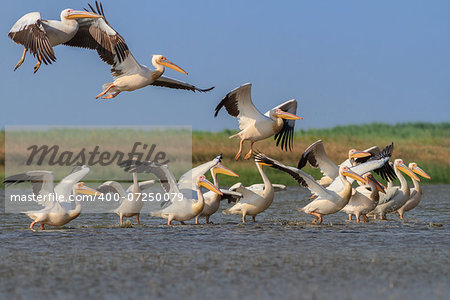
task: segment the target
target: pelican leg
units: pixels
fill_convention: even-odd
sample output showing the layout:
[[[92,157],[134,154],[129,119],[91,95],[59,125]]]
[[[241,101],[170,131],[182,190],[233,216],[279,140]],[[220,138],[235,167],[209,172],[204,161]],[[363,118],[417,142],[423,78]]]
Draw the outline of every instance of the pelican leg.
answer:
[[[171,220],[172,219],[168,219],[168,223],[167,223],[169,226],[172,225]]]
[[[377,216],[375,215],[372,217],[375,219],[377,219]]]
[[[245,212],[242,216],[242,223],[245,223],[245,219],[246,215]]]
[[[32,73],[36,73],[39,69],[40,68],[42,59],[40,54],[38,54],[38,61],[36,65],[34,67],[34,72]]]
[[[111,99],[117,96],[120,92],[120,91],[117,92],[113,94],[110,94],[102,97],[102,99]]]
[[[246,159],[246,160],[250,158],[253,153],[253,146],[254,142],[252,141],[251,141],[249,153],[248,151],[247,155],[243,158],[245,159]]]
[[[349,221],[352,221],[352,214],[348,214]]]
[[[139,214],[137,214],[136,217],[137,225],[140,225]]]
[[[41,223],[41,230],[45,230],[44,224]]]
[[[36,223],[36,221],[34,221],[30,224],[29,228],[32,229],[33,229],[33,227]]]
[[[242,138],[240,141],[240,145],[239,150],[236,155],[235,158],[235,160],[238,160],[242,152],[243,145],[244,141]]]
[[[197,224],[198,226],[199,222],[199,216],[197,216],[195,220],[195,224]]]
[[[256,216],[252,216],[253,223],[254,222],[256,222]]]
[[[312,212],[308,212],[308,214],[310,214],[316,217],[317,218],[313,220],[313,224],[314,223],[317,221],[319,222],[317,223],[318,225],[322,224],[322,215],[319,213]]]
[[[14,69],[15,72],[16,70],[16,69],[20,67],[24,61],[26,54],[26,53],[28,49],[25,47],[23,51],[23,54],[21,58],[17,64]]]
[[[96,100],[97,99],[101,97],[107,93],[110,89],[114,87],[114,83],[112,82],[105,90],[96,96]]]
[[[368,223],[366,222],[369,222],[369,220],[367,216],[367,215],[364,214],[362,215],[364,222]]]
[[[180,221],[181,226],[182,225],[186,225],[184,221]]]
[[[123,225],[123,216],[124,215],[120,214],[120,225]]]
[[[206,222],[207,224],[211,224],[211,222],[209,220],[210,216],[206,216]]]
[[[399,217],[402,221],[403,219],[403,214],[399,212]]]
[[[356,219],[357,223],[361,222],[360,221],[360,216],[358,215],[357,214]]]

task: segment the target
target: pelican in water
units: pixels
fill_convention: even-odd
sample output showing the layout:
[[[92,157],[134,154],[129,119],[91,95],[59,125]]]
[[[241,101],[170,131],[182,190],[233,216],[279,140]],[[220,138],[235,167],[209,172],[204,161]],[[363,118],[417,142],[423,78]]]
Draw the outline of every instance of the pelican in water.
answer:
[[[216,107],[214,117],[216,117],[223,106],[231,116],[238,118],[239,124],[240,132],[229,137],[231,138],[240,138],[240,144],[239,150],[235,157],[237,161],[241,155],[244,141],[250,140],[250,150],[244,158],[249,159],[253,152],[253,144],[258,141],[275,135],[276,145],[280,145],[283,150],[292,150],[293,137],[294,131],[295,121],[303,118],[296,116],[297,102],[295,99],[289,100],[279,105],[268,111],[263,115],[254,105],[251,98],[251,84],[247,83],[233,90],[226,95]]]
[[[317,198],[307,205],[299,210],[314,216],[313,223],[321,224],[323,215],[333,214],[339,211],[347,205],[350,199],[352,193],[352,189],[351,185],[354,179],[364,184],[368,182],[361,175],[365,174],[381,167],[387,163],[392,153],[392,147],[388,146],[376,156],[372,157],[366,162],[350,168],[346,166],[339,166],[339,176],[333,181],[331,185],[325,188],[321,185],[311,176],[303,171],[296,168],[287,166],[262,154],[257,156],[259,162],[263,163],[273,168],[278,169],[287,173],[303,186],[308,188],[312,193],[317,194]]]
[[[238,193],[234,191],[223,189],[219,189],[223,195],[221,195],[213,191],[209,191],[203,194],[204,200],[204,207],[202,211],[196,218],[195,223],[199,225],[199,218],[205,217],[205,221],[208,225],[210,223],[209,219],[212,214],[216,213],[220,206],[220,201],[224,199],[229,199],[229,202],[235,202],[242,197],[242,194]],[[210,170],[213,180],[213,184],[218,187],[220,187],[217,177],[217,174],[223,174],[235,177],[239,177],[239,175],[219,163]]]
[[[237,201],[235,205],[228,209],[223,211],[224,214],[229,215],[233,214],[242,215],[242,223],[245,223],[245,219],[247,215],[252,216],[253,222],[257,221],[256,220],[256,216],[267,209],[272,203],[274,198],[274,189],[269,179],[265,173],[263,169],[264,163],[259,161],[256,155],[255,160],[256,166],[263,180],[264,185],[264,189],[250,189],[245,187],[240,183],[236,184],[229,189],[242,194],[242,198]]]
[[[135,216],[137,224],[140,225],[140,212],[144,204],[141,197],[142,191],[148,189],[153,186],[156,182],[155,180],[151,180],[140,182],[138,182],[137,173],[133,171],[133,183],[126,191],[123,187],[119,182],[113,181],[109,181],[105,182],[96,189],[104,194],[110,193],[114,193],[118,194],[121,201],[120,205],[115,209],[110,211],[119,215],[120,224],[123,225],[123,217],[127,217],[127,218]],[[121,166],[125,166],[123,163]]]
[[[61,21],[53,20],[43,20],[39,12],[30,12],[19,19],[9,31],[8,36],[16,43],[24,46],[23,55],[15,67],[14,71],[21,66],[25,59],[26,54],[28,51],[36,57],[38,61],[34,68],[34,74],[38,71],[43,61],[46,65],[56,61],[56,57],[52,47],[62,44],[69,45],[76,44],[78,39],[83,38],[87,40],[94,38],[89,31],[80,30],[80,23],[92,24],[97,22],[102,16],[92,12],[74,10],[72,9],[65,9],[60,14]]]
[[[322,186],[327,187],[339,176],[339,167],[330,159],[325,150],[324,144],[322,140],[318,140],[307,148],[302,155],[299,161],[297,168],[302,169],[308,161],[312,167],[319,168],[323,174],[323,177],[318,181]],[[350,149],[348,153],[348,159],[341,163],[342,166],[352,167],[365,162],[371,158],[379,154],[381,150],[376,146],[371,147],[371,148],[361,151],[354,149]],[[390,178],[395,179],[395,174],[389,164],[384,164],[380,170],[373,170],[380,175],[385,179]]]
[[[41,223],[41,229],[45,230],[44,224],[55,226],[61,226],[66,224],[79,216],[81,212],[81,205],[79,201],[75,201],[75,206],[73,209],[71,196],[81,194],[97,196],[102,194],[94,189],[87,187],[84,183],[79,181],[89,173],[90,169],[85,166],[75,166],[72,173],[64,178],[54,187],[54,176],[52,171],[32,171],[7,177],[5,181],[6,186],[23,182],[31,182],[33,194],[38,197],[37,202],[45,208],[35,211],[27,211],[23,212],[33,220],[29,227],[31,230],[36,223]]]
[[[359,186],[355,188],[348,203],[342,210],[344,212],[348,214],[350,220],[352,220],[352,215],[355,215],[356,220],[359,224],[361,215],[363,218],[364,222],[368,222],[367,213],[371,212],[377,205],[379,200],[379,193],[385,193],[385,187],[379,182],[375,179],[371,173],[363,174],[363,178],[367,180],[368,184],[369,185]]]
[[[413,178],[412,179],[414,186],[415,187],[410,189],[410,197],[403,206],[398,209],[397,212],[399,215],[400,219],[404,219],[403,218],[404,213],[415,208],[420,202],[422,197],[422,190],[420,186],[418,181]],[[432,178],[416,164],[418,163],[413,162],[408,165],[408,166],[412,171],[421,176],[428,179]]]
[[[184,225],[186,221],[194,218],[202,212],[205,204],[204,198],[201,189],[202,186],[222,196],[222,192],[213,184],[207,180],[203,174],[219,164],[221,159],[221,155],[211,161],[201,165],[183,174],[177,182],[173,174],[167,165],[162,165],[152,162],[144,162],[128,160],[123,163],[129,165],[125,167],[125,171],[134,170],[138,173],[151,173],[157,177],[166,194],[170,195],[170,200],[161,203],[162,209],[151,213],[152,216],[164,218],[168,219],[168,225],[172,225],[173,220],[178,221]]]
[[[394,212],[399,209],[407,202],[410,197],[410,190],[406,180],[402,173],[404,173],[416,181],[420,181],[416,174],[404,164],[403,160],[397,158],[394,162],[394,170],[396,175],[400,182],[400,187],[396,186],[388,187],[385,194],[380,196],[379,202],[375,209],[370,213],[376,220],[376,216],[379,215],[380,219],[385,220],[386,218],[386,214],[389,213]]]

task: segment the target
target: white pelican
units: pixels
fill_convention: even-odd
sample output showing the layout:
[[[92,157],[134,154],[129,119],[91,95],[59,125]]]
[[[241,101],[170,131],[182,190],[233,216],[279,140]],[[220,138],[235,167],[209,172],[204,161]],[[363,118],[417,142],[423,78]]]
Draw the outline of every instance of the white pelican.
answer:
[[[150,214],[154,216],[168,219],[168,225],[172,225],[173,219],[184,225],[184,221],[194,218],[201,213],[204,207],[204,198],[200,187],[203,186],[212,191],[221,195],[223,194],[216,186],[207,180],[203,174],[221,162],[221,155],[209,162],[201,165],[187,172],[180,177],[178,183],[167,165],[160,165],[153,162],[143,162],[130,160],[123,162],[129,166],[125,167],[125,171],[134,170],[138,173],[152,173],[158,178],[165,192],[170,196],[170,200],[162,203],[163,209]]]
[[[287,150],[292,148],[295,120],[303,119],[295,115],[297,108],[297,102],[295,99],[289,100],[279,105],[268,111],[263,115],[254,105],[251,98],[251,84],[247,83],[229,92],[220,102],[215,109],[215,118],[223,106],[231,116],[238,118],[240,131],[241,132],[229,137],[232,138],[236,137],[240,139],[240,145],[239,150],[235,157],[236,161],[240,157],[244,141],[249,139],[250,143],[250,150],[244,159],[249,159],[253,152],[253,144],[257,141],[262,140],[275,135],[276,145],[280,145],[282,149]]]
[[[30,225],[31,230],[36,223],[41,223],[41,229],[45,230],[44,224],[55,226],[61,226],[66,224],[80,215],[81,211],[81,205],[79,201],[75,201],[75,208],[72,209],[72,203],[73,199],[70,199],[71,195],[84,194],[98,196],[99,192],[86,186],[83,182],[78,182],[89,173],[90,169],[85,166],[75,166],[72,173],[64,178],[54,187],[54,179],[53,172],[47,171],[31,171],[21,174],[10,176],[5,179],[6,185],[9,185],[29,181],[32,186],[33,193],[35,197],[40,196],[38,204],[44,206],[42,210],[22,212],[29,216],[33,221]]]
[[[87,48],[96,50],[102,60],[111,66],[111,73],[114,77],[114,81],[103,85],[103,91],[96,98],[103,97],[103,99],[108,99],[116,97],[121,91],[132,91],[150,85],[195,91],[206,92],[214,88],[204,89],[200,89],[190,84],[166,77],[162,76],[165,66],[182,73],[187,74],[184,70],[169,61],[163,55],[154,55],[152,59],[152,63],[156,70],[151,70],[147,67],[138,63],[131,53],[124,39],[110,26],[105,17],[102,6],[96,2],[96,9],[89,5],[93,14],[101,15],[101,18],[94,21],[89,21],[83,18],[79,23],[79,29],[76,35],[69,41],[65,45]]]
[[[394,162],[394,171],[400,182],[400,187],[396,186],[386,189],[386,194],[381,195],[378,204],[374,210],[370,213],[376,220],[376,215],[380,215],[380,219],[386,219],[386,213],[394,212],[403,206],[410,197],[410,190],[408,186],[407,182],[401,172],[403,172],[415,180],[420,181],[420,180],[411,169],[408,168],[401,159],[396,159]]]
[[[203,194],[204,200],[204,207],[202,211],[196,218],[195,223],[199,224],[199,217],[205,217],[205,223],[210,224],[209,220],[211,215],[217,212],[220,206],[220,201],[223,199],[229,199],[229,201],[237,201],[237,199],[241,198],[242,194],[235,192],[230,190],[220,189],[223,195],[218,194],[212,191],[209,191]],[[239,177],[239,175],[219,163],[210,170],[213,180],[214,186],[220,187],[217,177],[217,174],[223,174],[235,177]]]
[[[256,220],[256,215],[264,211],[272,204],[274,197],[274,189],[269,179],[265,173],[263,169],[263,163],[258,161],[256,156],[255,159],[255,163],[257,168],[260,173],[264,183],[264,189],[258,190],[259,189],[254,190],[245,187],[240,183],[236,184],[229,189],[239,193],[243,196],[236,203],[235,205],[228,209],[223,211],[224,214],[229,215],[233,214],[242,215],[242,223],[245,223],[245,219],[247,215],[252,216],[253,222],[257,221]]]
[[[15,43],[25,46],[21,58],[15,67],[14,72],[24,62],[27,51],[33,54],[39,60],[34,67],[34,74],[38,71],[42,62],[47,65],[57,60],[52,47],[62,44],[70,45],[72,39],[78,39],[83,38],[87,40],[93,39],[89,31],[80,30],[80,22],[87,23],[92,23],[96,19],[103,17],[93,12],[79,11],[71,9],[66,9],[61,12],[61,21],[53,20],[43,20],[39,12],[32,12],[25,15],[18,20],[11,29],[8,35]]]
[[[422,197],[422,190],[420,186],[418,181],[413,178],[412,179],[414,186],[415,187],[410,189],[410,197],[407,201],[402,207],[397,210],[397,212],[399,215],[400,219],[403,219],[403,216],[405,212],[411,210],[417,206],[420,202]],[[409,168],[414,172],[420,175],[425,178],[430,179],[432,178],[416,164],[418,163],[413,162],[408,165]]]
[[[359,186],[355,188],[348,203],[342,210],[344,212],[348,214],[350,220],[352,220],[352,215],[355,215],[357,222],[360,222],[360,216],[363,216],[364,222],[368,222],[367,213],[371,212],[377,205],[379,200],[379,192],[385,193],[385,187],[374,178],[371,173],[363,174],[363,178],[367,180],[368,184],[369,185]]]
[[[312,167],[319,168],[323,174],[323,177],[317,182],[327,188],[339,174],[339,167],[330,159],[325,150],[324,144],[322,140],[318,140],[312,144],[305,150],[300,159],[297,168],[302,169],[308,161]],[[348,153],[348,159],[341,163],[342,166],[352,167],[365,162],[371,158],[379,154],[380,150],[376,145],[363,151],[359,151],[355,149],[350,149]],[[373,170],[385,179],[390,177],[394,179],[395,175],[391,167],[387,163],[378,170]]]
[[[120,224],[123,225],[123,217],[127,217],[127,218],[135,216],[137,224],[140,224],[139,216],[144,203],[143,203],[141,195],[142,191],[147,189],[154,185],[157,182],[155,180],[151,180],[140,182],[138,182],[137,178],[137,174],[135,171],[133,174],[133,184],[125,191],[121,184],[115,181],[109,181],[105,182],[96,189],[104,194],[111,192],[112,193],[117,193],[121,200],[119,207],[110,211],[119,215]]]

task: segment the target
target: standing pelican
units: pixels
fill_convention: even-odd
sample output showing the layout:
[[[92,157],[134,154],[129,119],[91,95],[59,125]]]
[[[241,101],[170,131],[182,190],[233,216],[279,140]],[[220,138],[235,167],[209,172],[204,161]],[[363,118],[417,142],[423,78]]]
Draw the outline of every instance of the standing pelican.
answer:
[[[63,44],[71,43],[75,36],[76,39],[83,38],[87,40],[93,38],[88,31],[80,30],[80,22],[91,24],[97,19],[103,17],[93,12],[79,11],[70,9],[66,9],[61,12],[61,21],[53,20],[43,20],[39,12],[32,12],[25,15],[18,20],[7,35],[16,43],[24,46],[23,55],[15,67],[14,72],[24,62],[27,51],[33,54],[39,60],[34,67],[34,73],[36,73],[40,67],[42,62],[47,65],[57,60],[52,47]]]
[[[225,107],[228,113],[232,116],[238,118],[239,124],[240,132],[229,137],[232,138],[236,137],[240,138],[240,145],[239,150],[235,157],[236,161],[240,157],[244,141],[250,140],[250,150],[244,158],[249,159],[253,152],[253,144],[257,141],[262,140],[275,135],[276,145],[280,145],[282,149],[287,150],[292,148],[295,120],[303,119],[295,115],[297,108],[297,102],[295,99],[289,100],[275,107],[267,112],[263,115],[254,105],[251,98],[251,84],[247,83],[233,90],[226,95],[216,107],[214,117],[216,117],[222,107]]]
[[[257,157],[255,157],[255,163],[260,174],[263,180],[264,185],[264,189],[258,190],[259,189],[254,190],[245,187],[240,183],[236,184],[229,189],[236,192],[242,194],[242,198],[237,201],[235,205],[228,209],[223,211],[224,214],[229,215],[233,214],[242,215],[242,223],[245,223],[245,219],[247,215],[252,216],[253,222],[257,221],[256,220],[256,215],[264,211],[272,204],[274,197],[274,189],[269,179],[265,173],[263,169],[263,163],[259,161]]]
[[[34,196],[39,198],[37,203],[45,207],[42,210],[22,212],[29,216],[33,221],[30,225],[31,230],[36,223],[41,223],[41,229],[45,230],[44,224],[55,226],[61,226],[66,224],[80,215],[81,211],[81,205],[79,201],[75,201],[75,208],[72,209],[71,201],[71,196],[79,194],[93,195],[96,196],[101,194],[97,191],[84,185],[84,182],[78,182],[89,173],[90,169],[85,166],[76,166],[69,175],[62,179],[55,187],[53,182],[54,178],[53,172],[47,171],[32,171],[7,177],[5,180],[6,186],[28,181],[31,183]]]
[[[213,191],[209,191],[203,194],[204,200],[204,207],[202,211],[196,218],[195,223],[199,224],[199,217],[205,217],[207,225],[209,221],[211,215],[217,212],[220,206],[220,201],[223,199],[231,199],[231,201],[236,201],[243,196],[241,194],[230,190],[220,189],[223,195],[221,195]],[[239,177],[239,175],[219,163],[210,170],[213,180],[214,186],[220,187],[217,177],[217,174],[223,174],[235,177]]]
[[[400,182],[400,187],[396,186],[391,186],[393,187],[387,189],[385,194],[380,196],[379,202],[375,209],[370,213],[376,220],[376,215],[380,215],[380,219],[386,219],[386,213],[394,212],[403,206],[410,197],[410,190],[408,186],[407,182],[401,172],[403,172],[409,176],[417,181],[421,181],[420,180],[415,173],[404,164],[403,160],[397,158],[394,162],[394,171]]]
[[[363,174],[363,178],[367,180],[368,184],[369,185],[359,186],[355,188],[348,203],[342,210],[344,212],[348,214],[350,220],[352,219],[352,215],[355,215],[357,222],[360,222],[360,216],[363,216],[364,222],[368,222],[367,213],[371,212],[377,205],[379,200],[379,192],[385,193],[385,187],[375,179],[371,173]]]
[[[411,210],[417,206],[420,202],[422,197],[422,190],[420,186],[418,181],[413,178],[412,179],[414,186],[415,187],[410,189],[410,197],[403,206],[398,209],[397,212],[399,215],[400,219],[403,219],[403,216],[405,212]],[[432,178],[416,164],[418,163],[413,162],[408,165],[408,166],[412,171],[420,175],[425,178],[430,179]]]
[[[127,218],[135,216],[138,226],[140,223],[139,216],[140,218],[140,212],[143,206],[142,195],[142,191],[147,189],[154,185],[157,182],[155,180],[151,180],[140,182],[138,182],[137,177],[137,173],[133,171],[133,184],[125,191],[121,184],[115,181],[109,181],[105,182],[96,189],[104,194],[111,192],[118,194],[121,200],[120,206],[111,211],[119,215],[120,224],[123,225],[123,217],[127,217]]]

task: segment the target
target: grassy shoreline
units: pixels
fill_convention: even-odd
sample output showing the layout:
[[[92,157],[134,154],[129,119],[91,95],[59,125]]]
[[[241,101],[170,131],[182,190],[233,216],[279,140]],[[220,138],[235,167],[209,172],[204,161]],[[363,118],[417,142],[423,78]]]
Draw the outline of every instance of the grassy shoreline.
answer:
[[[296,166],[301,153],[312,143],[319,139],[324,140],[327,153],[333,161],[340,162],[344,161],[350,148],[363,149],[376,145],[383,147],[393,142],[395,146],[393,158],[401,158],[407,163],[415,161],[433,178],[429,180],[423,179],[422,184],[450,184],[450,122],[444,123],[406,123],[393,125],[378,123],[359,125],[338,126],[327,129],[296,130],[294,137],[294,148],[292,152],[285,152],[276,147],[272,138],[256,143],[254,148],[288,165]],[[235,130],[224,130],[219,132],[199,131],[192,131],[192,146],[193,166],[210,160],[219,154],[223,153],[223,164],[240,174],[240,178],[233,178],[225,176],[220,176],[219,180],[222,185],[230,185],[239,181],[248,184],[263,182],[252,160],[244,161],[234,161],[234,156],[238,148],[238,140],[227,138],[238,131]],[[295,181],[286,174],[270,168],[264,168],[272,183],[280,183],[288,185],[296,185]],[[5,134],[3,129],[0,133],[0,177],[3,185],[5,152]],[[320,177],[320,172],[307,166],[304,170],[316,178]],[[244,145],[244,155],[248,150],[248,144]]]

